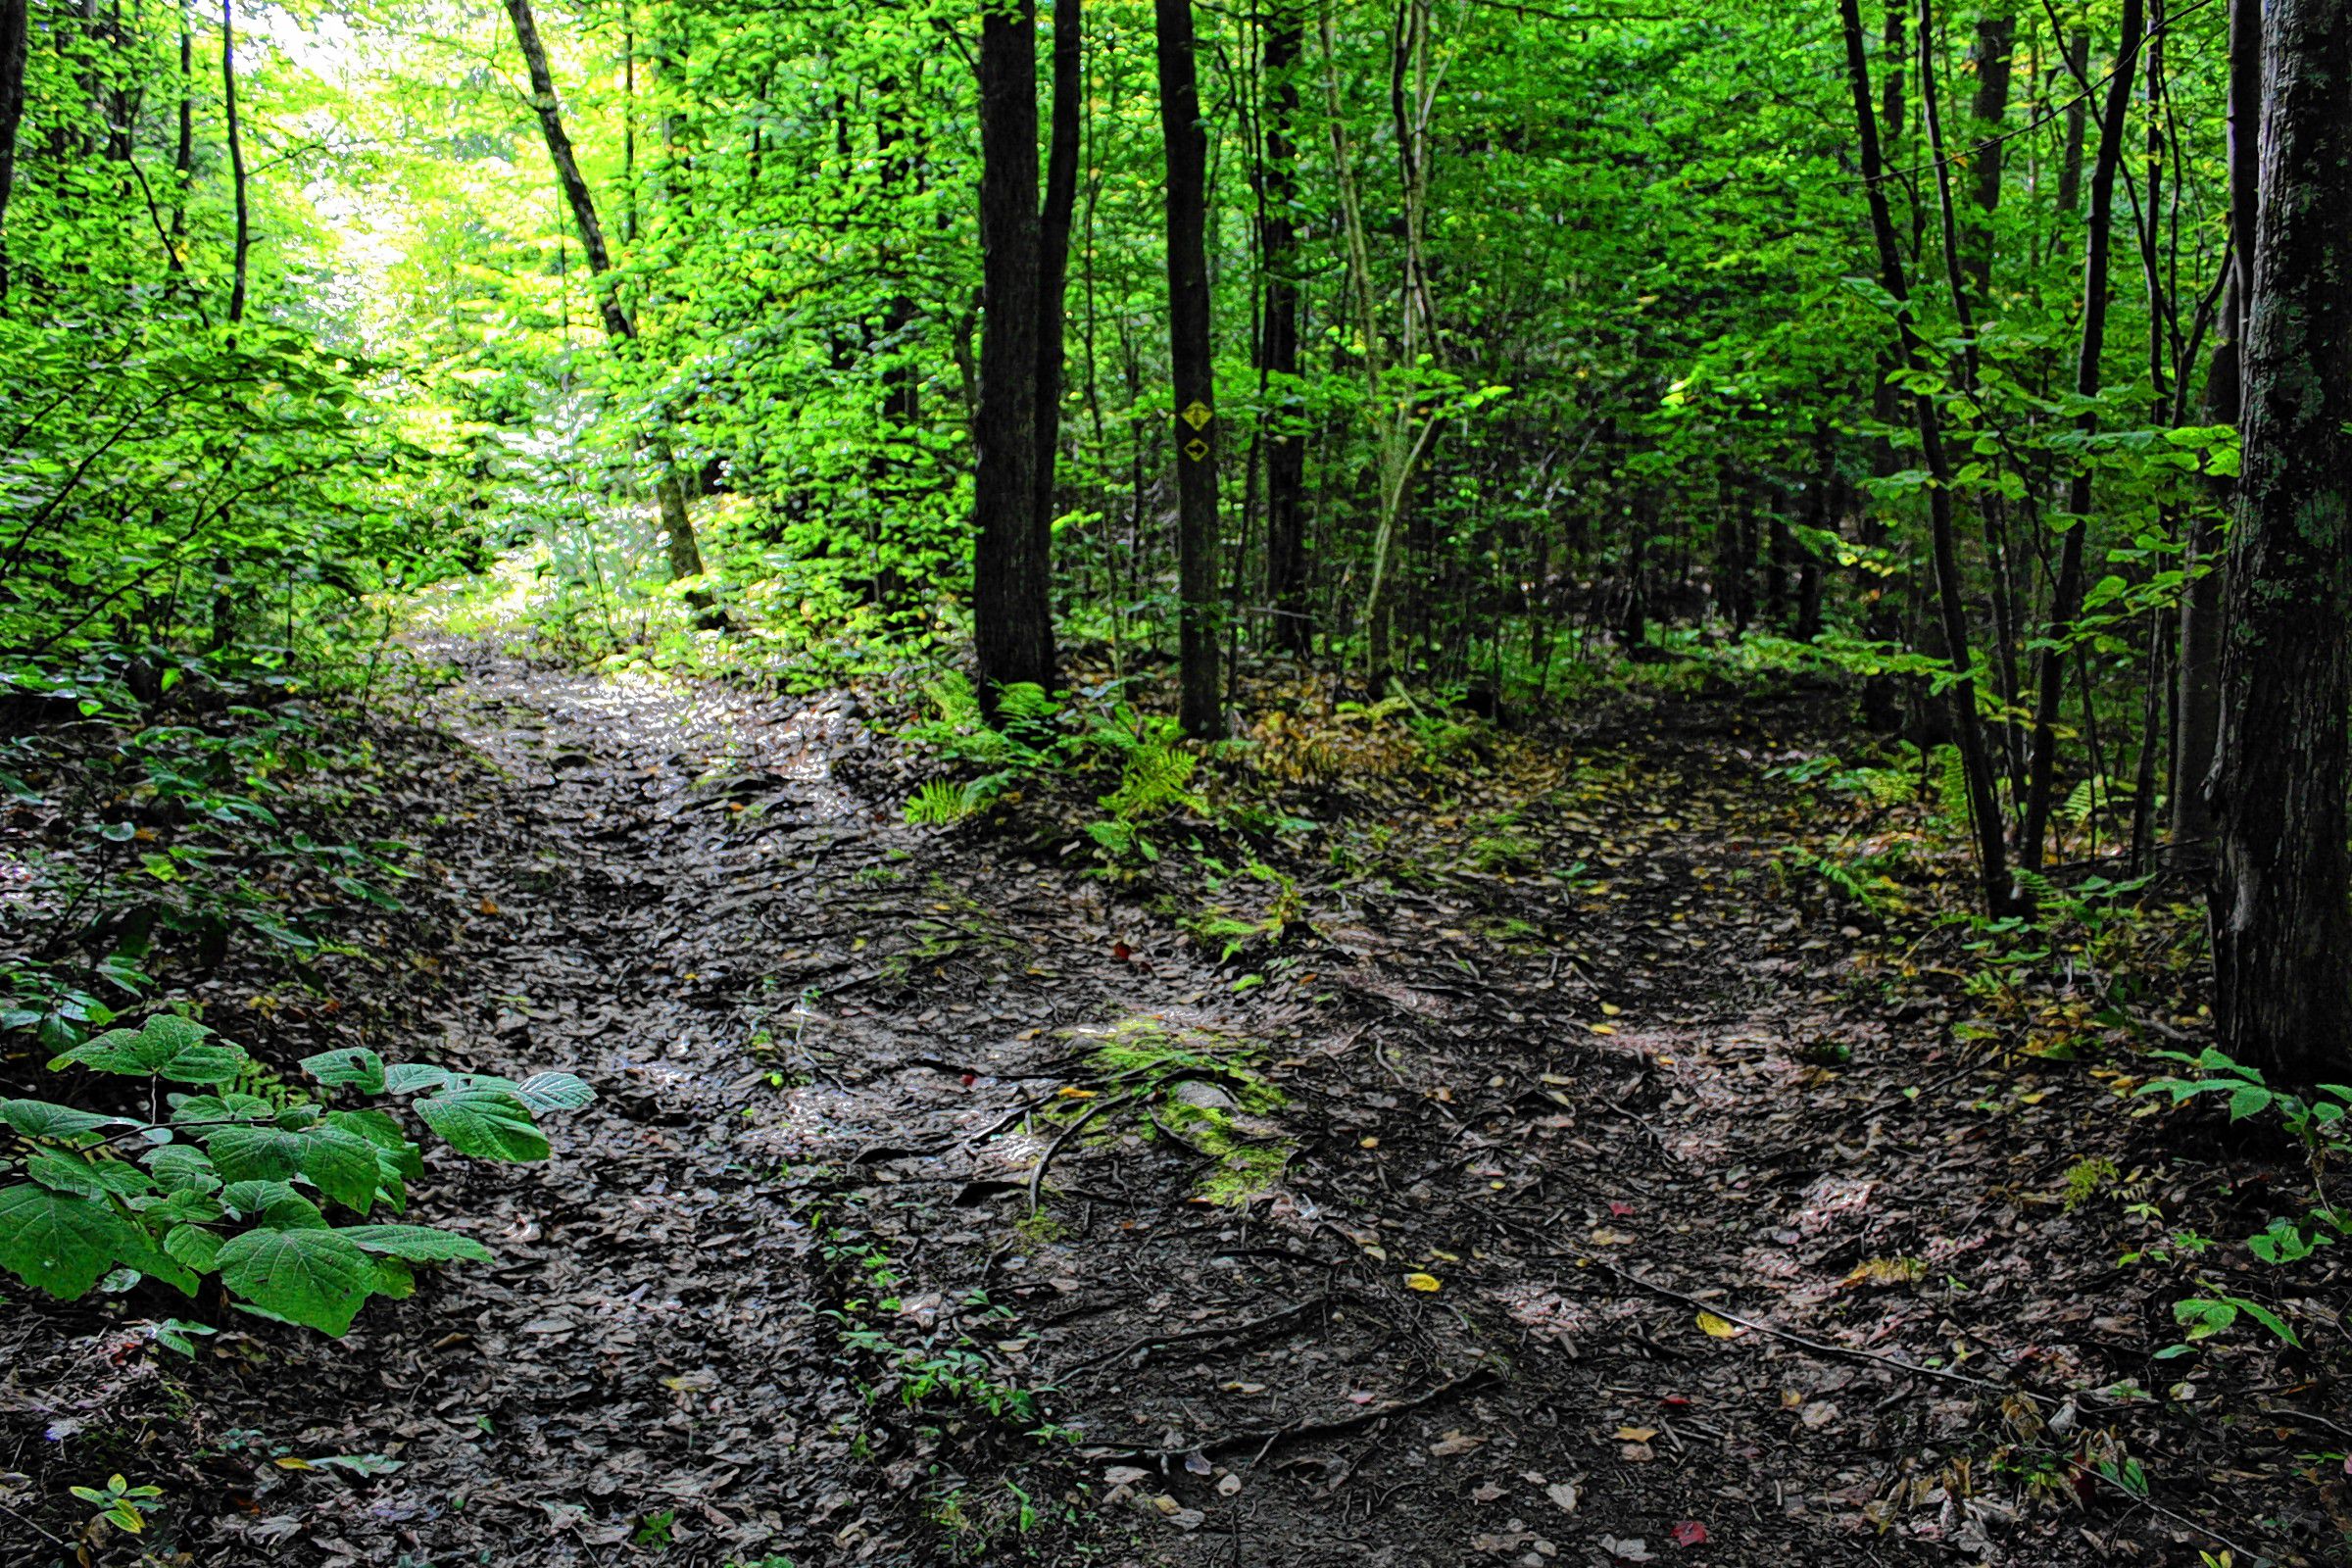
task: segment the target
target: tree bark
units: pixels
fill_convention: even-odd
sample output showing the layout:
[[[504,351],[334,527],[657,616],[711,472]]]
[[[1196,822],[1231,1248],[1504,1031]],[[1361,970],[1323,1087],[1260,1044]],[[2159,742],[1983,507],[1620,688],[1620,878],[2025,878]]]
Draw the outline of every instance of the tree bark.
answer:
[[[1979,309],[1988,309],[1995,249],[1995,220],[2001,195],[2006,144],[2001,140],[2012,85],[2012,66],[2016,24],[2013,17],[2004,13],[1986,15],[1979,21],[1975,54],[1977,87],[1972,108],[1977,144],[1974,152],[1975,201],[1978,217],[1965,248],[1965,266],[1970,288]]]
[[[2347,710],[2352,707],[2352,0],[2268,0],[2266,21],[2257,262],[2244,368],[2244,451],[2231,542],[2223,662],[2224,716],[2217,779],[2218,850],[2211,918],[2221,1046],[2238,1059],[2294,1083],[2352,1074],[2352,860],[2347,860]]]
[[[528,0],[507,0],[507,7],[529,76],[532,102],[552,164],[573,217],[591,271],[593,289],[605,331],[615,345],[625,347],[635,342],[638,334],[611,276],[612,261],[592,196],[564,124],[548,60]],[[656,467],[655,492],[663,531],[666,561],[673,580],[701,577],[705,569],[689,513],[683,480],[667,434],[659,430],[647,433],[647,446]],[[709,598],[699,595],[689,600],[699,609],[709,610]]]
[[[4,307],[10,280],[5,222],[15,178],[17,142],[24,111],[24,76],[28,44],[28,0],[0,0],[0,307]]]
[[[1036,555],[1047,564],[1050,584],[1061,398],[1063,387],[1067,270],[1077,186],[1083,83],[1082,0],[1054,0],[1051,134],[1040,226],[1039,305],[1039,365],[1037,392]]]
[[[221,13],[222,45],[221,70],[224,101],[225,136],[231,165],[234,222],[231,295],[226,319],[233,324],[242,321],[247,303],[250,233],[247,170],[244,160],[234,67],[233,0],[222,0]]]
[[[1305,447],[1292,409],[1298,367],[1299,291],[1297,278],[1297,228],[1291,212],[1297,200],[1297,150],[1294,130],[1301,100],[1298,78],[1303,43],[1302,0],[1287,0],[1268,22],[1262,67],[1270,94],[1265,129],[1265,161],[1260,257],[1265,276],[1265,315],[1258,364],[1274,394],[1264,416],[1270,424],[1266,459],[1268,593],[1274,616],[1274,646],[1301,658],[1310,646],[1313,624],[1308,592],[1302,506]]]
[[[1186,733],[1201,739],[1222,738],[1223,724],[1216,631],[1218,514],[1210,302],[1205,253],[1206,145],[1199,98],[1191,0],[1154,0],[1158,82],[1166,165],[1165,206],[1171,351],[1172,433],[1176,449],[1180,616],[1181,716]]]
[[[996,693],[1006,684],[1029,683],[1051,690],[1054,683],[1054,650],[1051,607],[1051,565],[1039,528],[1040,475],[1041,275],[1044,242],[1039,209],[1035,0],[992,0],[984,7],[978,64],[981,143],[980,215],[984,308],[973,433],[977,451],[973,601],[976,656],[983,704],[993,712]]]
[[[1958,675],[1951,688],[1952,718],[1968,789],[1984,902],[1989,913],[2005,914],[2013,905],[2001,820],[1977,701],[1950,496],[1951,472],[1936,399],[1920,391],[1912,399],[1929,483],[1931,546],[1944,652]],[[1863,179],[1883,287],[1894,304],[1900,368],[1916,374],[1925,368],[1922,343],[1915,325],[1899,242],[1885,190],[1886,172],[1870,92],[1866,47],[1858,0],[1840,0],[1848,76],[1857,127]]]

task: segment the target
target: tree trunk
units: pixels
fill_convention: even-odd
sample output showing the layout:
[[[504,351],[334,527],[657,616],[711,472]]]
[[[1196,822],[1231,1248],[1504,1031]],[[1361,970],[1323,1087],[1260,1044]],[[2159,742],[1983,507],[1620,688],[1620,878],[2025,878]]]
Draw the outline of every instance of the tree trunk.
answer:
[[[2065,113],[2065,132],[2057,196],[2058,210],[2063,217],[2079,211],[2091,89],[2087,85],[2068,103]],[[2077,28],[2068,40],[2066,58],[2069,76],[2078,83],[2088,83],[2089,34],[2086,28]]]
[[[24,115],[25,97],[24,80],[28,47],[28,0],[0,0],[0,307],[4,307],[10,279],[6,243],[5,220],[15,179],[17,141]]]
[[[984,6],[978,64],[982,159],[980,209],[984,303],[977,405],[972,422],[976,449],[974,584],[975,650],[983,701],[992,710],[998,689],[1014,683],[1055,684],[1050,557],[1040,548],[1039,508],[1042,222],[1039,214],[1035,0]]]
[[[244,159],[235,75],[233,38],[233,0],[222,0],[221,13],[222,44],[221,71],[224,100],[225,135],[232,174],[234,229],[231,294],[226,318],[231,324],[242,321],[247,302],[250,230],[247,171]]]
[[[2006,914],[2013,903],[1997,798],[1977,703],[1950,497],[1951,469],[1944,446],[1938,408],[1932,394],[1917,391],[1912,398],[1924,460],[1930,475],[1931,544],[1944,652],[1958,675],[1950,690],[1953,723],[1968,788],[1984,901],[1989,913]],[[1916,375],[1925,368],[1922,344],[1914,323],[1898,239],[1885,190],[1886,173],[1870,93],[1866,48],[1858,0],[1840,0],[1848,75],[1860,145],[1862,172],[1883,286],[1894,304],[1901,368]]]
[[[2352,1074],[2352,861],[2347,858],[2347,710],[2352,707],[2352,0],[2268,0],[2260,165],[2259,243],[2244,369],[2244,450],[2230,552],[2223,664],[2224,717],[2217,780],[2218,851],[2211,918],[2221,1046],[2238,1059],[2294,1083]]]
[[[1265,315],[1258,364],[1272,390],[1266,462],[1268,591],[1274,617],[1274,646],[1300,658],[1308,652],[1313,625],[1308,594],[1302,505],[1305,450],[1292,408],[1298,366],[1299,292],[1297,277],[1297,228],[1291,212],[1297,200],[1295,125],[1301,101],[1298,78],[1303,39],[1303,18],[1296,0],[1290,0],[1269,20],[1262,66],[1271,99],[1265,128],[1265,166],[1259,259],[1265,274]]]
[[[2001,139],[2012,86],[2012,63],[2016,26],[2014,18],[2005,14],[1986,15],[1979,21],[1975,56],[1977,88],[1972,108],[1977,144],[1974,153],[1975,204],[1979,217],[1965,247],[1965,267],[1971,292],[1980,310],[1989,309],[1990,285],[1995,254],[1995,220],[2002,189],[2005,144]]]
[[[1181,715],[1186,733],[1204,740],[1223,737],[1216,631],[1218,527],[1211,318],[1204,239],[1206,140],[1200,121],[1191,0],[1154,0],[1157,67],[1166,166],[1165,201],[1174,440],[1176,447],[1180,617]]]
[[[589,266],[600,316],[609,338],[624,350],[638,335],[610,274],[613,264],[591,193],[564,124],[548,60],[528,0],[507,0],[507,6],[532,87],[532,102],[552,164],[573,217]],[[705,569],[691,522],[683,481],[667,435],[658,430],[647,434],[647,446],[656,467],[655,491],[664,536],[666,561],[673,580],[700,577]],[[709,598],[698,594],[688,602],[707,611]]]
[[[2086,453],[2068,482],[2068,521],[2052,602],[2048,643],[2040,658],[2029,784],[2020,861],[2028,870],[2040,867],[2051,806],[2057,759],[2056,721],[2062,693],[2065,663],[2082,595],[2083,557],[2092,496],[2092,479]],[[2124,0],[2117,66],[2109,80],[2092,175],[2086,237],[2083,295],[2075,389],[2084,399],[2100,390],[2112,239],[2114,195],[2133,79],[2133,67],[2142,39],[2141,0]],[[2080,415],[2077,424],[2086,441],[2097,433],[2098,417],[2094,410]]]
[[[2192,573],[2181,602],[2168,860],[2177,867],[2204,860],[2215,826],[2211,796],[2221,722],[2221,658],[2226,570],[2224,530],[2218,517],[2202,516],[2191,524],[2185,565]],[[2243,415],[2243,363],[2257,249],[2262,66],[2261,0],[2233,0],[2229,20],[2228,172],[2232,269],[2224,295],[2222,340],[2216,343],[2205,391],[2207,422],[2237,425]],[[2217,478],[2218,501],[2226,510],[2234,506],[2235,480]]]
[[[1066,280],[1077,185],[1083,84],[1082,0],[1054,0],[1051,136],[1040,226],[1039,304],[1039,365],[1037,390],[1036,558],[1045,563],[1050,587],[1061,396],[1063,385]]]

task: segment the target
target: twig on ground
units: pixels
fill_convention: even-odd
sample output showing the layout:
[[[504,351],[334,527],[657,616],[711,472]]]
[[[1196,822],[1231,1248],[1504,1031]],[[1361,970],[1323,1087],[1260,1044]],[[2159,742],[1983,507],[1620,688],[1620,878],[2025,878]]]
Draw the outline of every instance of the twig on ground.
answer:
[[[1098,1100],[1071,1122],[1046,1150],[1030,1172],[1027,1189],[1028,1212],[1033,1217],[1040,1209],[1042,1184],[1048,1168],[1060,1150],[1103,1111],[1132,1102],[1138,1097],[1131,1093],[1106,1100]]]
[[[1414,1396],[1351,1415],[1325,1421],[1302,1419],[1275,1427],[1243,1429],[1180,1447],[1088,1447],[1088,1452],[1099,1457],[1163,1461],[1197,1452],[1207,1454],[1254,1444],[1261,1445],[1257,1459],[1279,1443],[1306,1437],[1336,1434],[1356,1430],[1385,1418],[1427,1406],[1464,1389],[1497,1380],[1500,1374],[1493,1367],[1481,1367],[1447,1380]]]

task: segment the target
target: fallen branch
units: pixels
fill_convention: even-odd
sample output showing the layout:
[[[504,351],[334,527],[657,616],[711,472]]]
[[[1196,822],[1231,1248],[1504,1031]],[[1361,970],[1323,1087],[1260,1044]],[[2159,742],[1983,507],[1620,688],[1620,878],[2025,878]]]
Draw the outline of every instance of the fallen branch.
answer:
[[[1164,1461],[1198,1452],[1204,1455],[1251,1445],[1260,1445],[1259,1457],[1278,1444],[1307,1437],[1334,1435],[1354,1431],[1386,1418],[1427,1406],[1464,1389],[1500,1380],[1500,1373],[1492,1367],[1482,1367],[1433,1386],[1419,1395],[1348,1416],[1328,1420],[1303,1419],[1279,1426],[1238,1430],[1189,1446],[1174,1447],[1106,1447],[1089,1445],[1085,1450],[1090,1457]]]
[[[1122,1360],[1135,1353],[1171,1345],[1208,1339],[1244,1336],[1291,1319],[1327,1303],[1328,1298],[1292,1304],[1266,1315],[1238,1324],[1208,1326],[1181,1332],[1147,1336],[1111,1351],[1090,1358],[1054,1375],[1050,1381],[1058,1386],[1079,1375]]]
[[[1028,1212],[1033,1217],[1040,1209],[1042,1184],[1048,1168],[1060,1150],[1103,1111],[1130,1103],[1138,1097],[1134,1094],[1126,1094],[1110,1100],[1097,1100],[1055,1138],[1032,1168],[1027,1185]]]

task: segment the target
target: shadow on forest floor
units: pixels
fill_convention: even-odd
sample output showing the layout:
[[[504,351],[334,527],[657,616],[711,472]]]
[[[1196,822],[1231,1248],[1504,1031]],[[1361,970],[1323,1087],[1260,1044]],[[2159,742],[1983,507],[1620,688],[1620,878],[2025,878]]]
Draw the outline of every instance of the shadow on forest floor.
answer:
[[[1804,827],[1804,805],[1762,777],[1767,762],[1828,735],[1818,700],[1686,701],[1640,711],[1544,760],[1518,828],[1574,876],[1475,869],[1473,815],[1431,817],[1426,876],[1307,887],[1313,947],[1272,982],[1242,991],[1162,917],[999,836],[905,826],[895,803],[845,784],[875,752],[848,695],[797,703],[535,668],[478,645],[428,647],[464,671],[397,763],[434,881],[415,894],[442,934],[384,994],[344,998],[338,1038],[476,1069],[563,1066],[596,1083],[599,1102],[556,1126],[553,1162],[521,1171],[436,1166],[424,1217],[475,1233],[500,1258],[374,1307],[342,1345],[270,1327],[220,1339],[172,1393],[90,1339],[43,1370],[38,1420],[127,1423],[173,1498],[171,1539],[198,1564],[1186,1564],[2193,1562],[2222,1536],[2281,1560],[2326,1560],[2341,1501],[2307,1455],[2342,1443],[2341,1343],[2287,1363],[2257,1348],[2166,1363],[2178,1280],[2115,1266],[2149,1235],[2125,1200],[2158,1204],[2171,1224],[2234,1238],[2245,1217],[2219,1195],[2259,1167],[2169,1149],[2143,1107],[2080,1066],[1999,1059],[1954,1043],[1935,1001],[1857,1001],[1854,929],[1769,897],[1759,867]],[[2115,1191],[2069,1202],[2070,1170],[2112,1154]],[[2095,1473],[2142,1467],[2147,1498]],[[2089,1394],[2136,1378],[2155,1398]],[[20,1377],[10,1425],[36,1417]]]

